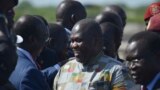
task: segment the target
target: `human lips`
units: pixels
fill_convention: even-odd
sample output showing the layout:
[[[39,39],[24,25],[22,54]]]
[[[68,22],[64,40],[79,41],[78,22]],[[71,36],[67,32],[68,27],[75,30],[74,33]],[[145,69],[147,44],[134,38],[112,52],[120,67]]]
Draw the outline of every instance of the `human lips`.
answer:
[[[131,71],[131,75],[134,80],[136,83],[140,83],[141,80],[140,75],[139,73],[135,71]]]
[[[80,52],[79,50],[73,50],[75,57],[79,56]]]

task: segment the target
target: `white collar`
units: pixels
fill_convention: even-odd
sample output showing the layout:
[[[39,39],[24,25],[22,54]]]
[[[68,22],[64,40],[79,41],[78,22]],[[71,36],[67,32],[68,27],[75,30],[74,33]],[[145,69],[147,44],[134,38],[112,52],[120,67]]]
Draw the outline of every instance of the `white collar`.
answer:
[[[38,68],[30,53],[27,51],[19,47],[17,47],[17,51],[18,50],[22,53],[28,58],[29,58],[29,60],[36,66],[37,70]]]

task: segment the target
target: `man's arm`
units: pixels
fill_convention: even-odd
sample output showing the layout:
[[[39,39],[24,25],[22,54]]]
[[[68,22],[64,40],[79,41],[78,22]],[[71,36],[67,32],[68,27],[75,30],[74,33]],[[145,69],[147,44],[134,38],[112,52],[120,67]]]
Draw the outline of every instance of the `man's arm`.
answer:
[[[112,90],[129,90],[127,89],[131,88],[131,86],[135,85],[131,78],[129,76],[129,72],[126,70],[127,69],[122,66],[118,66],[114,68],[116,69],[115,70],[113,74],[111,83],[112,87]]]
[[[35,69],[30,69],[21,81],[20,85],[19,90],[51,90],[49,87],[49,86],[46,80],[45,79],[45,78],[40,71],[39,71]]]

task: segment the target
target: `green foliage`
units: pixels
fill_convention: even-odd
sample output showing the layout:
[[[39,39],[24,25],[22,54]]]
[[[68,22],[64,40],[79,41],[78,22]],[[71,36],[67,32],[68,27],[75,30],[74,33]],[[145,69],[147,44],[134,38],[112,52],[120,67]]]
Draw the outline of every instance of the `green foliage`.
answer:
[[[145,7],[141,7],[137,8],[133,8],[135,9],[129,8],[125,8],[125,9],[127,16],[127,22],[131,22],[144,23],[144,17]]]
[[[45,7],[37,8],[33,7],[30,3],[26,2],[21,3],[15,10],[16,12],[15,20],[21,16],[26,14],[33,15],[40,15],[47,19],[47,21],[52,22],[56,21],[55,20],[55,12],[56,8],[54,7]],[[145,7],[135,8],[134,9],[132,8],[125,7],[125,9],[127,16],[127,22],[135,22],[142,23],[144,22],[143,17],[145,9]],[[91,5],[86,5],[87,15],[89,18],[93,18],[100,13],[103,8],[104,7]]]

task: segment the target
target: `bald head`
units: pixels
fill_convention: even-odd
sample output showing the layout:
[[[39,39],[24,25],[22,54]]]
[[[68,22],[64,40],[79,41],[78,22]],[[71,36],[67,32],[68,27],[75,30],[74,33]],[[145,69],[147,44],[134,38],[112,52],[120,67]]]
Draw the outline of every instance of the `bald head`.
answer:
[[[124,9],[117,5],[108,5],[108,7],[107,5],[103,11],[104,12],[109,12],[107,11],[113,12],[117,14],[121,17],[123,25],[123,29],[125,27],[126,23],[127,16],[124,10],[122,10]]]
[[[160,52],[160,38],[158,34],[154,32],[144,31],[145,32],[140,32],[131,37],[130,41],[129,39],[129,44],[127,45],[126,54],[126,60],[128,61],[128,65],[131,73],[131,75],[137,84],[139,84],[147,86],[155,77],[160,71],[160,66],[159,68],[160,62],[159,58]]]
[[[96,23],[97,22],[100,24],[105,22],[109,22],[114,24],[121,28],[123,28],[122,21],[119,15],[116,14],[110,11],[106,11],[108,12],[103,12],[96,16],[95,21],[96,19]]]
[[[41,20],[38,18],[34,16],[29,15],[25,15],[25,16],[20,17],[14,25],[13,29],[15,32],[17,34],[22,36],[24,40],[24,42],[30,37],[28,36],[33,36],[38,38],[42,38],[41,39],[43,38],[40,36],[44,36],[43,39],[46,39],[48,37],[47,33],[48,31],[45,25],[42,20]]]
[[[82,20],[77,23],[76,24],[73,28],[71,34],[71,48],[72,48],[75,55],[75,57],[77,57],[79,61],[85,64],[86,63],[92,58],[98,55],[102,49],[103,45],[102,35],[101,30],[99,24],[94,21],[95,20],[88,19],[84,19]]]
[[[16,21],[13,27],[13,31],[15,31],[15,33],[21,36],[22,36],[23,40],[23,42],[19,44],[19,48],[20,47],[30,52],[34,58],[37,57],[37,54],[38,56],[44,46],[49,35],[48,34],[48,29],[44,22],[42,20],[35,16],[30,15],[26,15],[21,17]]]
[[[144,32],[140,32],[134,35],[130,38],[129,43],[136,42],[138,42],[139,45],[137,45],[140,51],[141,50],[145,50],[145,49],[149,51],[150,49],[150,53],[151,51],[154,55],[155,53],[160,51],[160,46],[159,48],[160,42],[160,38],[158,34],[154,32],[146,31],[142,31]]]
[[[66,28],[70,29],[71,30],[75,23],[82,19],[86,18],[86,11],[84,7],[80,2],[72,0],[68,0],[61,2],[58,6],[56,12],[56,17],[57,21],[61,23],[61,25],[65,27]]]
[[[98,26],[98,22],[97,24],[94,20],[88,19],[84,19],[80,21],[73,27],[72,32],[73,33],[77,33],[90,34],[87,36],[93,36],[91,35],[96,36],[100,37],[101,35],[101,30],[99,24]]]

